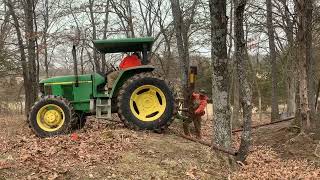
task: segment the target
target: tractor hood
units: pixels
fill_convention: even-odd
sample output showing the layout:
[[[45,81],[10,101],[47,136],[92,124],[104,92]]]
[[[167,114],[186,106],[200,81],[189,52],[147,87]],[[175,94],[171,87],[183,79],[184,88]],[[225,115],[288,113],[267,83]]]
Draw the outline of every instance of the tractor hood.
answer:
[[[76,76],[72,75],[68,75],[70,76],[58,76],[42,80],[39,82],[45,85],[63,84],[74,84],[76,80]],[[96,82],[100,84],[101,83],[105,82],[105,78],[102,76],[96,73],[95,74],[91,74],[81,75],[78,76],[79,83],[91,83],[93,79],[94,78]]]

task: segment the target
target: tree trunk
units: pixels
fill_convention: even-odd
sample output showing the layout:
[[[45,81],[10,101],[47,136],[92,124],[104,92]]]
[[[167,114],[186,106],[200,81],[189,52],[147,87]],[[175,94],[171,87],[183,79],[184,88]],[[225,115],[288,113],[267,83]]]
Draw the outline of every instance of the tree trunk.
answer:
[[[259,122],[262,122],[262,101],[261,92],[259,88],[258,90],[258,100],[259,98],[258,102],[259,100],[258,104],[259,103],[258,107],[259,115]]]
[[[35,66],[36,68],[35,67],[36,73],[35,71],[36,82],[37,86],[38,86],[40,71],[40,62],[39,58],[40,54],[39,56],[40,53],[37,35],[38,31],[38,25],[36,17],[37,17],[36,11],[35,9],[36,3],[37,2],[33,3],[32,14],[33,12],[34,22],[33,20],[34,29],[33,31],[36,37],[35,38],[35,45],[34,49],[36,53],[35,58],[35,64],[36,62]],[[38,92],[38,89],[37,90]]]
[[[278,97],[278,92],[277,94],[278,89],[277,82],[278,84],[277,75],[277,69],[276,54],[276,50],[274,32],[273,20],[272,1],[270,0],[266,0],[267,8],[267,25],[269,41],[270,58],[271,64],[272,87],[272,95],[271,102],[272,100],[271,110],[272,108],[271,115],[271,121],[274,121],[278,119],[279,117]]]
[[[34,12],[34,1],[32,0],[27,0],[25,6],[25,15],[26,19],[25,20],[26,24],[26,28],[25,32],[28,46],[27,45],[28,58],[29,78],[30,89],[26,89],[24,93],[28,94],[29,102],[28,106],[26,106],[26,111],[29,112],[29,111],[32,106],[36,101],[38,97],[37,67],[36,64],[36,54],[35,50],[36,46],[36,39],[37,35],[34,31],[34,19],[35,21]]]
[[[305,27],[306,32],[305,36],[306,40],[306,60],[307,68],[306,66],[307,76],[308,96],[309,107],[310,113],[310,120],[312,124],[312,128],[314,127],[313,122],[317,121],[315,117],[315,113],[316,113],[315,109],[315,105],[316,99],[315,100],[316,94],[316,74],[315,67],[316,69],[315,59],[313,55],[313,38],[312,34],[313,26],[312,21],[313,23],[313,0],[305,0],[306,6],[305,14],[306,13],[305,17],[306,21]]]
[[[186,31],[185,29],[185,25],[183,21],[182,13],[180,8],[180,4],[179,0],[171,0],[171,6],[172,12],[175,31],[177,43],[179,57],[179,61],[181,77],[181,87],[183,95],[183,108],[188,109],[190,108],[191,100],[190,98],[192,93],[189,89],[189,66],[190,62],[189,57],[189,53],[185,53],[190,51],[188,50],[190,49],[186,49],[183,38],[184,38],[183,34],[183,30]],[[189,129],[189,123],[185,122],[183,124],[183,129],[185,134],[188,135],[190,134]],[[190,114],[184,111],[184,115],[187,116]]]
[[[49,4],[48,0],[45,0],[45,6],[44,4],[45,8],[44,21],[44,28],[43,43],[45,47],[44,48],[44,61],[46,77],[48,78],[49,77],[48,62],[48,50],[47,39],[49,24]]]
[[[190,7],[191,11],[189,18],[183,17],[181,8],[179,0],[170,0],[174,26],[177,43],[179,58],[179,62],[181,74],[181,87],[184,101],[183,102],[183,108],[188,109],[190,110],[188,111],[193,111],[191,104],[191,99],[192,91],[189,86],[189,67],[190,63],[189,50],[189,30],[194,17],[195,11],[196,6],[198,2],[198,0],[194,1],[191,8]],[[188,135],[189,133],[189,123],[185,122],[183,124],[184,133]],[[185,117],[186,116],[190,116],[191,113],[184,112]]]
[[[259,122],[263,121],[262,120],[262,97],[261,90],[259,86],[258,80],[256,76],[257,73],[253,67],[253,66],[250,60],[246,61],[248,62],[251,72],[252,76],[254,77],[253,79],[255,87],[257,91],[258,97],[258,108],[259,118]],[[258,50],[257,55],[257,61],[258,63],[259,52]],[[246,57],[250,57],[249,56],[247,52],[248,51],[244,51],[246,52]],[[258,67],[259,69],[259,64]]]
[[[228,48],[228,58],[232,59],[231,58],[231,54],[233,46],[233,37],[234,39],[232,32],[233,34],[233,21],[234,17],[233,14],[234,8],[234,4],[232,0],[230,2],[230,15],[229,30],[229,44],[230,44]]]
[[[135,36],[133,21],[132,10],[131,0],[126,0],[126,2],[128,15],[127,19],[128,17],[128,23],[129,29],[131,33],[131,36],[129,37],[134,38]]]
[[[248,61],[252,72],[253,72],[253,76],[255,77],[254,79],[254,83],[257,90],[258,96],[258,108],[259,118],[259,122],[263,121],[262,120],[262,98],[260,86],[259,87],[258,81],[256,75],[257,73],[253,68],[251,61],[250,60]],[[257,47],[258,46],[257,54],[256,55],[257,70],[259,73],[260,69],[260,64],[259,60],[260,52],[260,35],[258,41]]]
[[[84,54],[84,45],[82,45],[80,53],[80,61],[81,73],[83,76],[84,72],[84,62],[83,58]]]
[[[319,104],[318,101],[320,90],[320,78],[318,81],[316,95],[316,99],[315,97],[316,101],[315,104],[316,114],[318,112],[318,108]],[[320,122],[319,124],[320,121],[318,121],[317,125],[318,124],[319,126]]]
[[[175,32],[177,43],[179,57],[179,61],[181,72],[181,77],[183,93],[184,101],[184,108],[189,108],[191,93],[189,89],[189,67],[190,63],[189,50],[189,38],[188,34],[190,26],[193,21],[194,14],[195,10],[195,7],[197,3],[197,0],[193,2],[192,8],[192,12],[189,18],[189,20],[184,20],[181,10],[179,0],[171,0],[171,6],[173,17]]]
[[[27,57],[25,51],[25,47],[21,31],[21,27],[17,16],[15,12],[14,5],[11,0],[5,1],[5,2],[8,7],[10,14],[12,17],[17,36],[21,63],[23,76],[24,80],[25,100],[25,114],[28,115],[30,109],[36,100],[37,99],[38,87],[36,74],[35,51],[35,38],[33,30],[33,1],[28,0],[25,8],[24,8],[26,27],[26,38],[28,42],[28,48],[27,46],[28,54],[28,62]]]
[[[27,93],[28,93],[30,97],[30,107],[28,107],[28,111],[37,99],[38,97],[38,86],[37,75],[36,54],[36,38],[37,36],[35,31],[34,33],[34,22],[35,18],[33,13],[34,7],[34,1],[32,0],[27,0],[26,3],[26,7],[25,11],[26,17],[26,36],[28,47],[27,45],[28,56],[29,74],[31,89],[27,90],[26,94]]]
[[[235,26],[234,24],[235,31],[235,39],[236,49],[235,54],[237,69],[237,75],[239,78],[241,103],[243,110],[243,117],[244,123],[243,128],[244,130],[241,137],[241,142],[239,150],[236,159],[240,161],[244,161],[249,153],[249,149],[251,144],[251,133],[252,111],[252,92],[251,87],[248,81],[246,70],[246,50],[244,36],[244,32],[243,25],[244,17],[243,19],[246,3],[248,2],[245,0],[234,0],[235,8]]]
[[[296,76],[294,58],[295,58],[294,53],[295,48],[294,43],[294,34],[293,21],[291,18],[291,13],[288,7],[288,5],[287,0],[280,0],[283,5],[285,10],[284,11],[283,21],[285,22],[285,26],[284,29],[288,43],[288,52],[287,63],[288,61],[287,70],[287,79],[286,83],[287,87],[287,110],[288,116],[293,116],[295,113],[296,107],[295,100],[296,80]]]
[[[181,74],[182,87],[184,100],[184,108],[188,108],[190,94],[188,91],[189,77],[188,79],[189,69],[189,57],[186,56],[185,51],[184,42],[183,40],[182,29],[184,29],[184,26],[182,14],[180,7],[180,3],[179,0],[171,0],[171,7],[174,21],[174,25],[176,38],[178,50]]]
[[[240,98],[239,81],[239,77],[237,71],[237,66],[234,62],[233,82],[233,103],[232,120],[232,128],[240,128],[241,124],[240,119]]]
[[[213,97],[213,104],[215,105],[213,121],[213,132],[213,143],[221,147],[228,149],[231,147],[231,115],[229,103],[228,104],[229,95],[228,91],[229,87],[229,82],[228,63],[229,61],[227,55],[227,27],[226,4],[226,0],[210,0],[209,2],[211,25],[212,60],[213,68],[213,88],[212,86],[214,96]]]
[[[296,82],[294,72],[292,74],[291,72],[295,70],[294,69],[290,64],[290,67],[288,68],[290,72],[288,74],[287,87],[288,94],[287,101],[287,110],[288,116],[290,116],[294,115],[296,110],[295,97],[296,91],[295,93],[296,87]]]
[[[296,109],[295,114],[295,118],[293,122],[292,121],[292,125],[297,126],[301,128],[302,128],[302,124],[301,111],[300,94],[300,89],[299,78],[300,80],[299,75],[296,80],[297,81],[296,85],[295,89],[296,87],[295,99]],[[297,70],[298,71],[300,71],[298,67]],[[298,59],[295,60],[298,61]],[[297,64],[299,63],[297,62],[296,62]]]
[[[306,3],[311,0],[295,0],[295,4],[297,8],[298,20],[298,31],[297,36],[298,46],[297,63],[299,78],[298,77],[299,91],[299,100],[300,104],[299,108],[299,115],[298,115],[301,119],[300,123],[301,125],[301,130],[302,132],[306,130],[308,131],[310,128],[310,113],[308,97],[308,92],[307,65],[307,54],[308,52],[307,47],[307,43],[308,43],[306,38],[307,36],[306,25],[307,21],[312,22],[312,19],[306,19]]]

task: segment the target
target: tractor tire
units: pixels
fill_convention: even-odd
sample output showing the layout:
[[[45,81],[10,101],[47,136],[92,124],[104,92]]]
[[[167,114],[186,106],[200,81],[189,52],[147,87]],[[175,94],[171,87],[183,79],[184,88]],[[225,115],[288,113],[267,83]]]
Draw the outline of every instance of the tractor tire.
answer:
[[[37,102],[33,106],[29,114],[29,124],[31,128],[37,136],[44,138],[46,137],[50,137],[62,134],[66,134],[70,133],[72,129],[72,125],[77,121],[77,117],[69,101],[61,97],[50,95],[42,98]]]
[[[174,118],[176,111],[175,101],[173,92],[165,81],[157,77],[152,73],[140,73],[128,79],[124,84],[119,92],[118,99],[118,114],[120,118],[128,128],[136,130],[147,130],[162,131],[166,129],[172,122]]]
[[[76,112],[76,121],[73,122],[72,127],[73,130],[78,130],[82,129],[85,125],[87,120],[87,116],[83,113],[79,112]]]

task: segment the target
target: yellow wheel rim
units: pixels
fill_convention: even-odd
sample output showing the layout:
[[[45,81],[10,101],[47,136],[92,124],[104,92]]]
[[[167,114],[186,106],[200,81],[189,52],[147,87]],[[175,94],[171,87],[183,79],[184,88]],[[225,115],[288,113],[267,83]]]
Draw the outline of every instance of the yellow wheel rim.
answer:
[[[166,107],[166,99],[164,93],[158,88],[152,85],[143,85],[135,90],[132,94],[130,100],[130,109],[132,113],[133,113],[135,117],[142,121],[149,122],[154,121],[161,117],[162,115],[165,111]]]
[[[56,131],[62,127],[64,123],[65,119],[65,114],[61,107],[57,106],[59,105],[52,104],[48,104],[39,109],[39,110],[37,114],[37,123],[40,128],[45,131],[50,132]]]

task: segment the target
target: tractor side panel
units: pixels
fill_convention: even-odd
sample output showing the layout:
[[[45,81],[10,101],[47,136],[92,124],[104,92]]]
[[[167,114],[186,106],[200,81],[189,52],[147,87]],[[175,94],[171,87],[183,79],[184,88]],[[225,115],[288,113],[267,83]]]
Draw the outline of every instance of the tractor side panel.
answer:
[[[70,92],[72,92],[73,96],[73,101],[81,102],[82,101],[87,101],[85,100],[89,101],[92,96],[92,83],[81,83],[77,88],[74,84]],[[72,90],[73,88],[73,92]]]
[[[78,111],[86,112],[90,112],[90,100],[92,96],[92,82],[88,83],[79,83],[79,85],[77,88],[74,83],[73,88],[73,92],[72,90],[73,95],[73,99],[72,103],[75,110]]]
[[[73,101],[74,100],[73,93],[73,86],[72,84],[70,85],[62,85],[61,87],[63,94],[62,96],[70,101]]]
[[[49,95],[62,96],[63,98],[64,92],[61,85],[46,85],[46,89],[47,89],[46,95]]]

